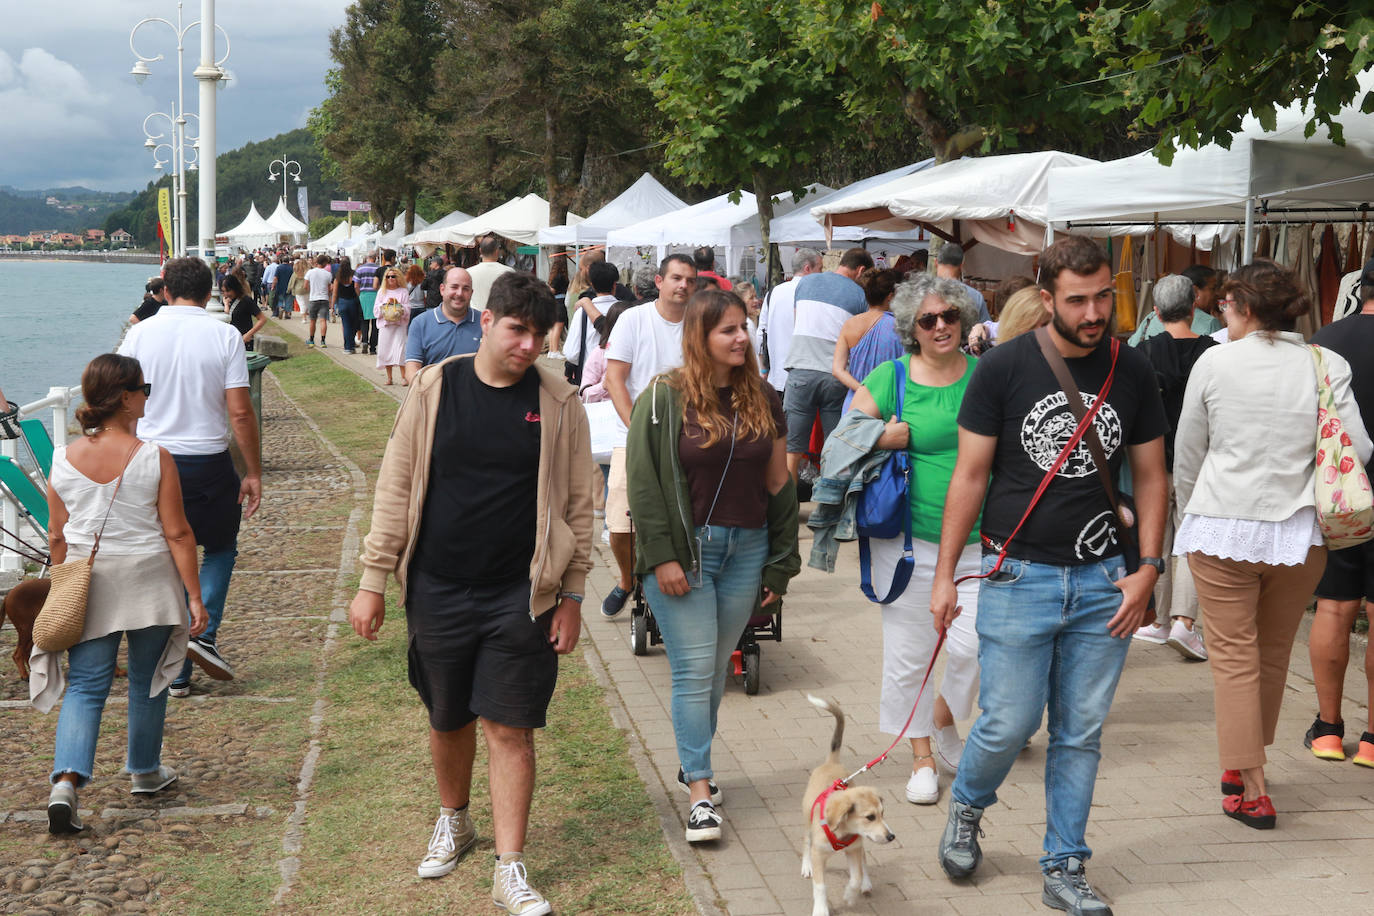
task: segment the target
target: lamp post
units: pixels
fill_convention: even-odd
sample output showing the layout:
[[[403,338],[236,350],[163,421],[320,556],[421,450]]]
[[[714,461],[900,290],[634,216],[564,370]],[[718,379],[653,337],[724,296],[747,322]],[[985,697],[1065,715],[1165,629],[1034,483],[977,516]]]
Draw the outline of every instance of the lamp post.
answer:
[[[229,56],[229,36],[214,22],[214,0],[201,0],[201,15],[199,20],[184,24],[182,15],[183,3],[178,0],[176,22],[160,17],[150,17],[137,22],[130,34],[130,47],[137,59],[130,72],[140,85],[152,73],[147,64],[163,60],[164,55],[144,56],[135,48],[135,34],[145,25],[156,22],[168,26],[176,36],[177,66],[178,118],[173,121],[174,132],[179,128],[184,142],[185,112],[183,82],[185,39],[191,29],[200,25],[200,62],[191,75],[200,83],[199,104],[199,138],[195,147],[200,168],[199,199],[197,236],[200,256],[213,267],[215,254],[216,194],[216,85],[222,85],[230,78],[222,66]],[[183,242],[187,235],[185,224],[185,188],[183,175],[179,203]],[[215,49],[217,31],[224,36],[226,48],[224,56],[217,59]],[[207,308],[211,311],[224,312],[215,296]],[[174,138],[173,147],[180,145]]]
[[[146,117],[143,123],[145,138],[144,147],[153,154],[155,170],[161,171],[165,165],[172,164],[172,193],[176,203],[172,211],[172,239],[168,242],[175,257],[185,256],[186,248],[186,172],[197,172],[199,138],[186,136],[187,117],[199,120],[196,115],[182,113],[174,115],[163,112],[154,112]],[[166,122],[170,135],[152,132],[149,122],[159,118]],[[162,158],[161,152],[165,150],[169,158]],[[178,111],[173,105],[173,113]]]
[[[281,200],[283,205],[287,205],[287,189],[286,178],[291,177],[297,185],[301,183],[302,167],[298,161],[286,159],[284,154],[282,158],[273,160],[269,165],[269,172],[268,181],[273,182],[281,179]]]

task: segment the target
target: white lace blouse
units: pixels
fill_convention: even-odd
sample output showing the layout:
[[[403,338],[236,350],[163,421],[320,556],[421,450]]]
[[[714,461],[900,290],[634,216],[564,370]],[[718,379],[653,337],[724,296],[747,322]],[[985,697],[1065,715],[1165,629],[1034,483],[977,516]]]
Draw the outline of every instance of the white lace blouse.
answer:
[[[1238,518],[1223,518],[1190,514],[1185,515],[1175,536],[1173,552],[1177,556],[1197,552],[1224,559],[1273,565],[1297,566],[1306,563],[1310,546],[1320,546],[1324,543],[1314,507],[1303,507],[1288,518],[1279,522]]]

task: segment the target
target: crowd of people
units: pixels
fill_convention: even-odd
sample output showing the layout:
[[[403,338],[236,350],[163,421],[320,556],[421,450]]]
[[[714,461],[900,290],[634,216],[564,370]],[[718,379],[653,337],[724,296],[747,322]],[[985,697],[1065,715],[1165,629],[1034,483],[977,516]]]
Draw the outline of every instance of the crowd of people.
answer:
[[[1316,496],[1318,419],[1364,462],[1374,449],[1361,416],[1374,408],[1374,260],[1360,276],[1361,310],[1306,341],[1293,328],[1309,304],[1289,270],[1264,260],[1222,274],[1200,266],[1157,281],[1149,314],[1129,343],[1118,338],[1112,263],[1093,240],[1068,236],[1041,253],[1038,277],[1008,278],[989,301],[962,278],[963,249],[943,244],[930,271],[912,259],[880,269],[864,248],[848,249],[827,269],[819,251],[799,249],[788,280],[764,292],[716,274],[711,249],[674,255],[627,278],[595,250],[542,279],[503,264],[499,239],[483,240],[474,265],[400,263],[385,250],[361,263],[263,256],[260,276],[234,264],[218,283],[227,303],[255,302],[308,323],[308,344],[323,346],[336,316],[344,351],[369,353],[410,387],[385,450],[350,623],[362,638],[377,639],[389,577],[401,586],[409,677],[426,709],[440,808],[418,875],[447,875],[477,839],[468,808],[478,720],[487,750],[496,857],[493,902],[523,916],[552,912],[525,872],[524,848],[534,786],[534,730],[543,727],[562,655],[576,647],[597,529],[604,524],[615,583],[600,603],[601,616],[616,619],[638,585],[655,615],[671,671],[671,710],[689,843],[720,839],[722,795],[711,753],[730,658],[750,618],[774,606],[801,568],[798,531],[804,467],[818,464],[810,487],[811,566],[833,572],[840,542],[862,536],[864,497],[894,455],[909,467],[898,533],[862,538],[863,594],[882,607],[879,730],[909,739],[908,802],[937,804],[945,771],[948,815],[935,855],[951,879],[972,876],[982,861],[983,815],[1048,709],[1043,893],[1046,905],[1075,913],[1110,914],[1086,877],[1087,830],[1105,723],[1132,641],[1209,663],[1214,684],[1223,814],[1258,830],[1278,823],[1263,770],[1276,730],[1295,634],[1310,595],[1319,599],[1310,648],[1320,704],[1304,743],[1321,759],[1344,760],[1341,694],[1351,622],[1374,584],[1374,546],[1327,551]],[[223,326],[203,313],[214,277],[199,260],[175,259],[154,284],[118,354],[98,357],[83,376],[85,439],[57,453],[50,489],[53,557],[81,554],[109,512],[85,639],[68,653],[68,695],[58,725],[49,829],[76,832],[76,792],[91,776],[95,738],[121,633],[130,639],[129,767],[135,792],[157,792],[177,777],[157,755],[167,695],[186,696],[194,663],[215,679],[234,676],[217,643],[240,523],[261,499],[257,431],[247,399],[244,352],[266,317]],[[64,686],[56,656],[35,667],[34,703],[50,709]],[[606,403],[606,448],[594,456],[589,405]],[[128,601],[129,576],[159,583],[158,601]],[[231,429],[249,468],[241,483],[226,452]],[[948,656],[937,690],[921,691],[941,645]],[[1374,767],[1374,734],[1364,732],[1354,762]],[[978,713],[966,738],[955,725]]]

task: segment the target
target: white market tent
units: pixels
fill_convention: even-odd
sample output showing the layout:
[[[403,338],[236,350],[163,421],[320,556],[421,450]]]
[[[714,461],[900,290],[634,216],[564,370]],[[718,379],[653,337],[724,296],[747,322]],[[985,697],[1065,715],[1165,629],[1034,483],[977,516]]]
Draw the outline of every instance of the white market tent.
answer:
[[[237,226],[219,234],[228,238],[230,243],[245,249],[252,249],[272,244],[278,240],[279,231],[260,215],[254,203],[250,202],[250,210],[243,220]]]
[[[1048,173],[1055,167],[1067,169],[1094,164],[1096,160],[1055,151],[963,158],[935,166],[809,209],[812,216],[825,227],[865,226],[873,230],[908,230],[920,226],[938,236],[964,243],[972,238],[1003,250],[1025,255],[1038,253],[1043,248],[1048,204]]]
[[[400,246],[402,239],[406,236],[405,227],[408,210],[398,215],[394,223],[393,229],[380,235],[376,243],[378,248],[389,249],[395,249]],[[414,217],[415,232],[423,231],[431,225],[417,213]]]
[[[814,199],[810,209],[797,209],[783,216],[776,216],[770,223],[770,242],[781,245],[827,247],[827,236],[823,227],[811,214],[811,210],[843,199],[851,195],[861,194],[933,166],[936,160],[931,158],[864,179]],[[880,230],[865,226],[844,226],[832,229],[830,242],[860,242],[867,239],[914,240],[920,230]]]
[[[312,252],[335,252],[350,238],[348,223],[341,222],[319,239],[308,242],[307,249]],[[370,231],[370,224],[365,223],[360,227],[353,227],[354,235]]]
[[[1056,229],[1068,227],[1097,235],[1106,233],[1099,224],[1110,223],[1112,231],[1148,232],[1154,224],[1176,224],[1175,235],[1196,235],[1199,247],[1209,247],[1216,237],[1229,242],[1259,204],[1267,204],[1278,219],[1288,212],[1294,221],[1326,219],[1309,208],[1353,207],[1374,202],[1374,117],[1360,112],[1357,103],[1335,116],[1344,131],[1345,146],[1331,142],[1322,126],[1311,138],[1305,136],[1306,115],[1298,104],[1276,113],[1275,130],[1266,132],[1255,117],[1247,117],[1227,149],[1215,144],[1177,151],[1170,166],[1164,166],[1150,152],[1076,169],[1049,172],[1049,217]],[[1374,88],[1374,73],[1362,76],[1360,96]]]
[[[364,228],[354,232],[352,237],[339,242],[337,247],[361,253],[384,248],[396,249],[404,235],[404,228],[407,212],[403,211],[395,218],[393,229],[385,231],[371,223],[365,224]],[[417,232],[422,231],[429,226],[417,213],[415,220]]]
[[[433,223],[423,226],[418,225],[420,221],[417,215],[417,229],[411,234],[402,236],[399,240],[399,245],[415,245],[423,233],[446,229],[472,219],[471,215],[459,210],[455,210]]]
[[[266,222],[275,229],[280,235],[289,236],[291,241],[298,241],[305,240],[308,234],[308,226],[298,218],[291,214],[287,208],[285,201],[279,198],[276,208],[272,214],[266,218]]]
[[[415,248],[426,255],[444,244],[471,246],[481,236],[496,235],[521,244],[536,244],[539,230],[550,226],[550,204],[537,194],[530,194],[513,199],[491,210],[456,225],[436,231],[430,229],[416,235]],[[569,224],[581,223],[582,217],[569,213]]]
[[[537,236],[540,246],[574,245],[579,247],[607,243],[607,233],[687,206],[684,202],[670,192],[647,171],[628,188],[609,203],[581,222],[541,230]]]

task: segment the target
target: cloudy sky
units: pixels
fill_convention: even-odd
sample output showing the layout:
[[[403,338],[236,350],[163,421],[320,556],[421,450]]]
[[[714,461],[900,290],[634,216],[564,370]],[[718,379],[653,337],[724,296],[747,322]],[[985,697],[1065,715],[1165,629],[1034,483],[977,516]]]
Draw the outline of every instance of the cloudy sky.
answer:
[[[153,22],[139,29],[135,45],[146,58],[163,53],[168,59],[150,65],[153,75],[140,87],[128,73],[134,61],[128,33],[141,18],[157,16],[176,21],[176,0],[75,0],[65,3],[24,0],[4,0],[4,28],[0,30],[0,111],[5,113],[4,129],[0,131],[0,183],[26,189],[79,185],[105,190],[138,190],[156,175],[144,144],[143,120],[151,111],[168,111],[176,98],[174,30]],[[304,125],[308,111],[323,98],[323,76],[329,66],[328,33],[342,23],[349,0],[218,0],[215,20],[229,34],[230,56],[225,65],[235,78],[218,95],[219,150],[224,151]],[[188,32],[185,48],[185,97],[187,112],[198,112],[198,84],[190,75],[199,59],[199,26]],[[201,0],[185,0],[181,16],[186,24],[199,19]],[[221,35],[218,55],[225,52]]]

